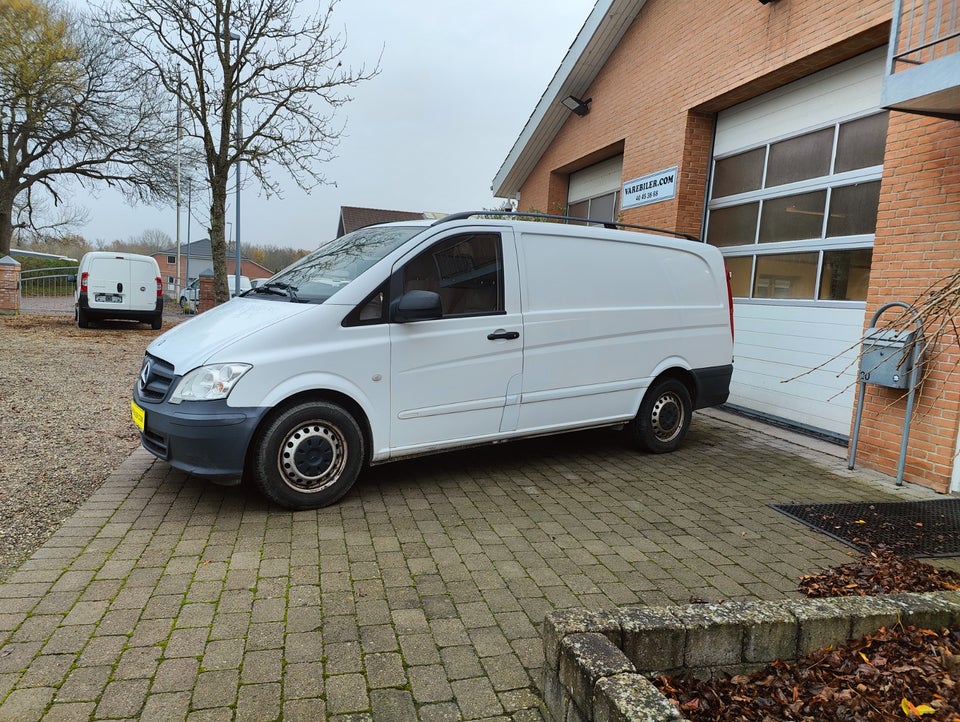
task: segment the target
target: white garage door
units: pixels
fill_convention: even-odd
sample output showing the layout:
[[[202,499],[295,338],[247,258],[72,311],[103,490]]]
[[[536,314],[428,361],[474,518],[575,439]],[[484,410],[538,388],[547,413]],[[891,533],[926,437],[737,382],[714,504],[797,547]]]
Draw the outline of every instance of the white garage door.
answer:
[[[717,120],[714,164],[708,210],[707,241],[721,248],[732,276],[736,332],[734,373],[729,404],[841,438],[849,434],[856,381],[856,355],[863,324],[888,117],[879,107],[885,50],[881,48],[720,113]]]
[[[622,172],[623,156],[618,155],[571,174],[569,178],[567,203],[568,207],[567,214],[574,217],[591,219],[597,221],[613,221],[617,219]]]

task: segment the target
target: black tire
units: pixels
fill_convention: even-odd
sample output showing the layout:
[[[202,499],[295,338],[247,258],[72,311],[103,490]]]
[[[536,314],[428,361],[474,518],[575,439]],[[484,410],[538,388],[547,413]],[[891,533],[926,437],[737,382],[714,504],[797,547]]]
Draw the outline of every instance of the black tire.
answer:
[[[162,314],[157,314],[151,321],[151,326],[152,330],[160,330],[162,327]]]
[[[86,310],[82,308],[78,305],[76,308],[76,312],[75,317],[78,327],[82,329],[86,329],[89,328],[89,321]]]
[[[186,296],[181,296],[179,300],[179,304],[182,308],[186,305],[187,301],[187,300]]]
[[[684,439],[690,424],[692,413],[692,403],[689,391],[683,383],[674,379],[665,379],[655,383],[648,389],[635,419],[628,427],[628,431],[643,448],[652,453],[667,453],[676,450]]]
[[[253,483],[267,498],[284,507],[297,510],[318,508],[334,503],[347,493],[355,482],[363,466],[365,458],[363,435],[357,422],[351,414],[341,407],[330,402],[317,401],[298,404],[281,411],[269,419],[255,440],[251,459]]]

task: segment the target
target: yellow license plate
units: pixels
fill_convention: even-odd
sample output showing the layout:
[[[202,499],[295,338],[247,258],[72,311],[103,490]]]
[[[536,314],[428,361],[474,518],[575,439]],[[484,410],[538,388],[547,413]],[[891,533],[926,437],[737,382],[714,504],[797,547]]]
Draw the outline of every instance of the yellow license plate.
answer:
[[[145,423],[145,411],[135,402],[131,400],[131,413],[133,422],[142,433],[144,431]]]

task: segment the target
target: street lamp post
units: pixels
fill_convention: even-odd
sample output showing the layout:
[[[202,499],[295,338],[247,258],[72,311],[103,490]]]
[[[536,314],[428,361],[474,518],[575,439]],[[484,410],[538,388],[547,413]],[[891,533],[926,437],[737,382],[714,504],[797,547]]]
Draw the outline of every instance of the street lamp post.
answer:
[[[189,175],[187,178],[187,192],[188,196],[187,207],[188,211],[187,224],[187,248],[186,255],[185,286],[189,286],[190,282],[190,266],[191,244],[191,225],[192,203],[192,179]],[[199,302],[199,292],[196,299]]]
[[[178,303],[181,295],[183,286],[181,274],[181,226],[182,196],[181,177],[182,169],[181,154],[182,132],[182,119],[181,104],[182,82],[180,75],[180,67],[178,64],[177,69],[178,90],[177,95],[176,120],[177,126],[176,149],[176,272],[174,290],[175,297]]]
[[[236,235],[235,258],[235,295],[239,296],[241,288],[240,278],[242,274],[240,210],[240,186],[241,182],[240,153],[242,134],[241,126],[242,118],[242,111],[241,88],[239,82],[239,71],[235,80],[237,87],[236,130],[236,141],[237,157],[235,169],[235,180],[236,184],[235,195],[235,229]],[[230,38],[239,44],[240,35],[232,31],[228,34]]]

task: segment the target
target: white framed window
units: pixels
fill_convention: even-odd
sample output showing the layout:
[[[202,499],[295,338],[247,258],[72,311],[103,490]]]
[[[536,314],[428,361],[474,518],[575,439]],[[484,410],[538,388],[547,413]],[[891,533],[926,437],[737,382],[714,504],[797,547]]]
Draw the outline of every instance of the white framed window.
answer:
[[[573,203],[568,206],[567,215],[578,218],[586,218],[599,224],[605,222],[613,222],[617,220],[619,205],[619,191],[614,192]]]
[[[883,112],[839,121],[715,158],[707,221],[706,241],[721,248],[726,258],[735,297],[750,299],[789,299],[795,301],[865,301],[877,215],[888,114]]]

